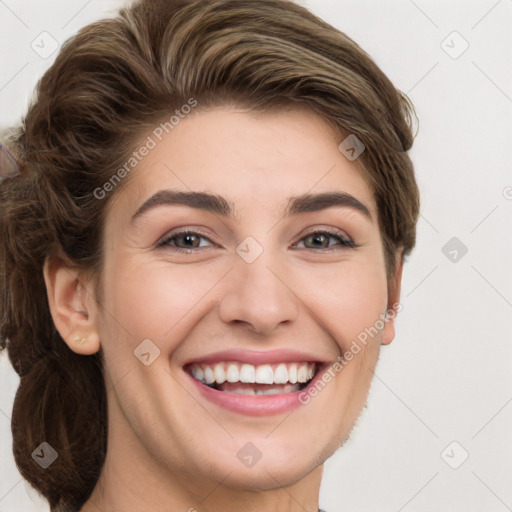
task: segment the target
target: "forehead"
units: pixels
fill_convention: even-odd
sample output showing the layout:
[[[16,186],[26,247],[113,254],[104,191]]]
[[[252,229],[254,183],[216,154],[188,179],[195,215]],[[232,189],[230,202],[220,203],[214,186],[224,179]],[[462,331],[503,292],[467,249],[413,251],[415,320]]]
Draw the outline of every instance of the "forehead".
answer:
[[[350,162],[338,148],[344,138],[318,115],[306,109],[272,112],[243,111],[229,107],[219,107],[207,110],[198,110],[184,118],[159,140],[150,133],[145,136],[153,138],[154,146],[132,172],[129,181],[118,199],[121,208],[132,214],[152,195],[163,189],[209,192],[221,195],[229,201],[235,217],[240,218],[246,209],[257,206],[281,216],[288,205],[287,198],[307,194],[341,191],[349,193],[365,203],[372,214],[376,212],[372,193],[364,177],[364,171],[360,162]]]

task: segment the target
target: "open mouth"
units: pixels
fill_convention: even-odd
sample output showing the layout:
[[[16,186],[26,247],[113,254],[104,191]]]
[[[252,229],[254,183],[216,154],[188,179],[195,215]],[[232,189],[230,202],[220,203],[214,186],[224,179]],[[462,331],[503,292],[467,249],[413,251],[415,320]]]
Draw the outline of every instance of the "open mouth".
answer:
[[[194,364],[188,365],[184,368],[193,378],[212,389],[224,392],[242,395],[273,395],[298,392],[307,387],[319,370],[320,365],[313,362],[297,362],[254,365],[246,363],[232,362],[221,362],[214,364]]]

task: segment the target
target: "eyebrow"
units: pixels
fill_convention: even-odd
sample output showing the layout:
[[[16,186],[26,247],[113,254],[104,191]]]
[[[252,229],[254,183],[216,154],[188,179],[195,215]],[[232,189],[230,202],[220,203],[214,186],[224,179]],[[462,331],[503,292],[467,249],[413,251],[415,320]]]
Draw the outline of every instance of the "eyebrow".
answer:
[[[140,206],[131,219],[132,224],[138,218],[153,208],[164,205],[181,205],[202,210],[233,219],[237,217],[234,205],[221,196],[214,194],[190,191],[161,190],[153,195]],[[300,196],[290,197],[284,211],[283,216],[287,217],[303,213],[320,211],[332,207],[348,207],[361,213],[368,218],[372,219],[369,209],[361,202],[353,196],[344,192],[329,192],[314,194],[305,194]]]

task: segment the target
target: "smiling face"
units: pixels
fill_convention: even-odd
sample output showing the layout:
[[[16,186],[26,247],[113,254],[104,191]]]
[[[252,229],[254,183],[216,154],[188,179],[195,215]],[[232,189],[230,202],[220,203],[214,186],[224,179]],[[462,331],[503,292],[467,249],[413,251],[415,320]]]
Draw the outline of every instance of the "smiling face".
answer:
[[[342,368],[330,366],[347,351],[361,332],[375,325],[396,297],[389,295],[376,203],[360,171],[337,150],[342,139],[319,117],[308,111],[261,113],[234,111],[227,107],[195,112],[179,123],[143,160],[110,208],[106,219],[102,279],[102,308],[98,310],[97,328],[103,349],[109,405],[109,464],[126,452],[124,465],[138,472],[156,470],[192,494],[221,481],[230,488],[267,489],[299,482],[329,457],[347,437],[364,404],[381,343],[389,343],[395,335],[390,321]],[[304,405],[298,398],[315,385],[321,390]],[[333,379],[322,387],[317,385],[329,370]]]

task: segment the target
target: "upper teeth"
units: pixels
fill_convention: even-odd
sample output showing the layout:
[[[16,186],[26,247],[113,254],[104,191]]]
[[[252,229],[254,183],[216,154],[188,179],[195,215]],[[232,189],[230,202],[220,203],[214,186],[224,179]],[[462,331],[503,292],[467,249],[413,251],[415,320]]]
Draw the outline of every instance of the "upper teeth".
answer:
[[[304,383],[313,378],[316,367],[314,363],[282,363],[274,365],[266,364],[256,366],[245,363],[230,362],[228,363],[222,362],[214,365],[200,364],[194,364],[191,368],[191,373],[194,378],[209,384],[217,383],[222,385],[224,382],[237,383],[235,382],[250,383],[269,384]]]

